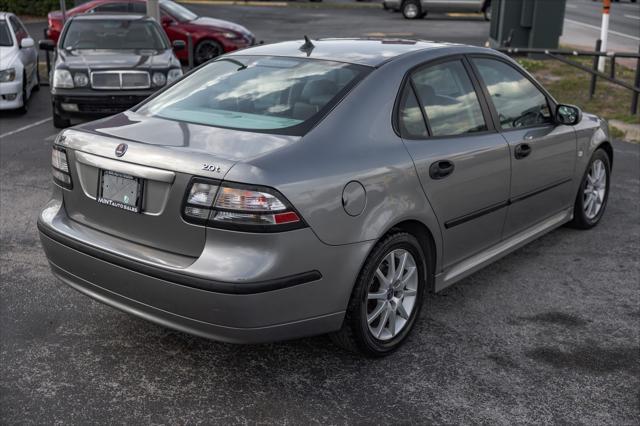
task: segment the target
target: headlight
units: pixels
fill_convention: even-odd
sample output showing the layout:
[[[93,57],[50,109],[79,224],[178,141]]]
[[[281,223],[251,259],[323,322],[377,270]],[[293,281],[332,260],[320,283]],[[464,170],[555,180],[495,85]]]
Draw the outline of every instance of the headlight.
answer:
[[[0,71],[0,82],[7,82],[14,81],[15,79],[16,73],[14,68],[4,70]]]
[[[54,71],[53,82],[53,88],[73,88],[74,86],[73,79],[70,72],[64,69],[57,69]]]
[[[155,86],[161,86],[165,85],[166,81],[166,78],[163,72],[154,72],[152,77],[152,81]]]
[[[173,68],[175,69],[170,69],[167,76],[167,83],[171,83],[176,80],[180,78],[183,74],[182,69],[178,68]]]
[[[79,72],[75,74],[73,79],[73,83],[74,81],[76,87],[83,87],[88,85],[89,81],[88,76],[84,73]]]
[[[240,38],[240,35],[236,33],[230,32],[223,32],[222,35],[226,38],[231,39],[235,39]]]

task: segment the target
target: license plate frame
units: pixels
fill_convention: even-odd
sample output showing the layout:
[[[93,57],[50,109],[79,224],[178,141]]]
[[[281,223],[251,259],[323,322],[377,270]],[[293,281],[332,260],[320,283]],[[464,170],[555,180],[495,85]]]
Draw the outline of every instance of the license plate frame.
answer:
[[[127,174],[105,169],[101,169],[99,173],[97,198],[96,199],[98,203],[121,209],[133,213],[141,213],[142,209],[143,190],[144,184],[143,179]],[[135,201],[133,204],[126,199],[135,196]],[[122,200],[115,199],[120,195]],[[105,188],[105,181],[107,186]]]

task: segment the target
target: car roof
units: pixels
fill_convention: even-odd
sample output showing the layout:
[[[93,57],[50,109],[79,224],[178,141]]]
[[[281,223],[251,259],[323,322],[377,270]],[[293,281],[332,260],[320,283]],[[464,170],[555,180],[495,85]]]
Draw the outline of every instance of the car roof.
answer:
[[[0,10],[0,19],[4,20],[5,19],[10,15],[12,15],[11,13],[7,12],[1,12]]]
[[[310,58],[336,61],[376,67],[397,57],[412,52],[437,49],[457,45],[452,43],[415,40],[380,38],[328,38],[312,40],[313,49],[303,49],[306,40],[302,39],[259,46],[232,53],[231,56],[248,55],[261,55]]]
[[[149,20],[153,19],[145,15],[130,13],[98,13],[84,14],[75,15],[70,19],[77,20],[103,20],[107,19],[120,20]]]

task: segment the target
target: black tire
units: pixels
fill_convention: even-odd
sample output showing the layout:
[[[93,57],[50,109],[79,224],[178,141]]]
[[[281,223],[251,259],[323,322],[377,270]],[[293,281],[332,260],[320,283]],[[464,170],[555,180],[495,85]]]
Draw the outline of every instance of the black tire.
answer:
[[[194,64],[197,66],[225,53],[223,48],[216,40],[207,39],[203,40],[196,45],[193,56],[194,60]]]
[[[27,82],[26,73],[23,73],[22,86],[21,91],[22,95],[23,105],[17,109],[19,114],[25,114],[28,112],[28,108],[27,87]]]
[[[404,232],[396,232],[387,236],[377,243],[367,259],[355,283],[347,309],[344,321],[341,329],[330,335],[333,342],[346,350],[372,357],[379,357],[387,355],[399,348],[405,341],[413,327],[419,315],[424,299],[424,295],[427,284],[431,280],[426,261],[428,253],[424,253],[417,239],[411,234]],[[372,335],[367,320],[367,297],[370,285],[373,281],[377,268],[389,253],[398,249],[404,249],[413,256],[417,268],[418,278],[418,284],[414,306],[405,324],[395,337],[388,340],[380,340]]]
[[[416,0],[407,0],[402,3],[401,11],[405,19],[418,19],[424,17],[427,13],[423,13],[421,8],[420,1]]]
[[[57,114],[54,109],[54,111],[52,116],[53,118],[53,124],[55,128],[62,129],[69,127],[71,124],[70,120],[64,118]]]
[[[592,156],[584,173],[574,204],[574,215],[573,220],[569,222],[569,226],[579,229],[590,229],[597,225],[601,219],[605,211],[609,194],[611,170],[611,163],[608,154],[602,149],[597,149]],[[604,165],[606,176],[605,190],[601,206],[595,216],[590,218],[585,211],[585,191],[588,186],[588,177],[593,165],[596,161],[601,161]]]
[[[32,89],[32,93],[34,91],[39,91],[40,89],[40,88],[39,69],[37,67],[35,71],[35,74],[36,82]],[[38,66],[38,62],[36,60],[36,67]]]

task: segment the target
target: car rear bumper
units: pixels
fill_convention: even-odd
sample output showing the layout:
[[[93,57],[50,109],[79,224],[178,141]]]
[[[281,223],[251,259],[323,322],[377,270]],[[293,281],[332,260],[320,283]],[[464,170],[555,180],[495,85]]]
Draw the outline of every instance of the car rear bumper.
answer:
[[[156,89],[147,90],[125,91],[103,91],[81,90],[74,89],[64,90],[56,89],[52,94],[52,103],[56,114],[64,118],[83,117],[102,117],[119,113],[128,109],[138,104],[154,93]],[[71,110],[67,105],[75,105],[78,110]]]
[[[318,268],[309,270],[308,266],[290,264],[290,268],[300,267],[308,270],[273,278],[239,282],[223,281],[214,277],[196,277],[188,273],[188,268],[181,272],[140,260],[134,260],[87,243],[82,236],[82,226],[68,219],[61,201],[52,200],[43,211],[38,221],[42,244],[54,275],[69,286],[101,302],[159,324],[196,335],[216,340],[237,343],[258,343],[296,338],[334,331],[340,328],[353,283],[360,267],[360,259],[365,257],[370,245],[328,246],[318,241],[318,246],[299,247],[318,261]],[[268,271],[283,265],[257,265],[248,263],[248,268]],[[224,269],[223,259],[211,263],[212,276],[218,265]]]

